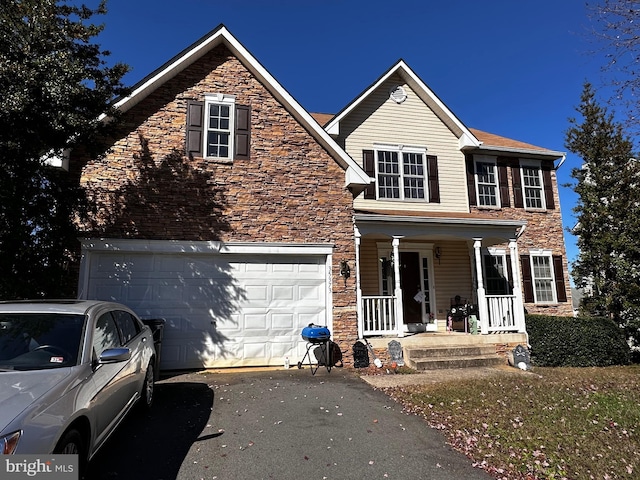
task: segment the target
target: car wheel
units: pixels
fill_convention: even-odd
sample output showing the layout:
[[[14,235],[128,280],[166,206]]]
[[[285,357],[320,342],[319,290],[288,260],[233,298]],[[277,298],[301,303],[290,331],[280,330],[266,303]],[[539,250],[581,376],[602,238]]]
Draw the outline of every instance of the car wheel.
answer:
[[[78,455],[79,466],[81,478],[86,469],[86,461],[87,459],[85,443],[81,434],[76,429],[71,429],[64,434],[54,450],[53,454],[73,454]]]
[[[154,366],[152,362],[150,362],[147,369],[141,392],[141,397],[140,404],[144,409],[148,409],[152,407],[154,396],[154,384],[155,380],[154,375]]]

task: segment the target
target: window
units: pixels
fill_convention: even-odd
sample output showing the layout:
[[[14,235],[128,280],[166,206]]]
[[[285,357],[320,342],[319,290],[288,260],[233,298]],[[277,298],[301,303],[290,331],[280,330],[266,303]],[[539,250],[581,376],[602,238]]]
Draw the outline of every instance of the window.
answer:
[[[407,199],[422,200],[426,199],[426,171],[424,149],[420,151],[398,148],[393,149],[377,150],[376,155],[377,159],[376,166],[377,170],[378,198],[383,199],[394,199],[403,200]]]
[[[233,136],[232,131],[235,97],[222,95],[207,96],[205,100],[205,156],[209,158],[230,158],[233,150]]]
[[[119,328],[123,338],[123,344],[126,344],[140,332],[140,327],[138,321],[134,318],[128,312],[122,311],[114,311],[113,313],[116,319],[117,324]]]
[[[112,348],[117,348],[121,347],[121,342],[117,326],[111,313],[106,313],[97,319],[93,342],[94,351],[97,358],[101,355],[103,351]]]
[[[529,164],[523,164],[521,167],[522,187],[524,192],[525,208],[536,209],[544,209],[545,207],[543,191],[543,182],[541,169],[539,165]]]
[[[486,155],[467,155],[465,160],[466,166],[466,174],[468,198],[470,206],[474,206],[494,209],[511,207],[508,176],[508,162],[506,158]]]
[[[511,293],[509,283],[509,278],[506,258],[504,254],[487,254],[483,256],[484,265],[484,269],[486,293],[489,295],[510,295]]]
[[[521,255],[520,259],[523,284],[524,299],[525,303],[546,303],[567,302],[568,300],[565,278],[566,263],[561,255],[552,255],[551,250],[535,249],[531,249],[529,255]]]
[[[499,207],[498,198],[498,178],[496,170],[496,165],[495,161],[477,161],[475,164],[476,170],[476,174],[478,201],[478,206],[493,207]]]
[[[201,157],[215,159],[249,159],[249,151],[251,111],[249,106],[236,105],[234,95],[217,94],[205,95],[204,102],[192,100],[187,102],[187,118],[186,155],[193,157]]]
[[[534,290],[534,298],[536,303],[555,303],[554,286],[554,278],[550,256],[539,256],[531,256],[531,265]]]

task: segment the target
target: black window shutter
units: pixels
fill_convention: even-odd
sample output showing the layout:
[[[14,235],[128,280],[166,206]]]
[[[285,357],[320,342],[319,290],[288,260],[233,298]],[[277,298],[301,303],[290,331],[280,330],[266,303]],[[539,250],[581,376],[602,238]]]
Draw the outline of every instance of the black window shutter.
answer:
[[[510,198],[508,184],[508,179],[507,166],[505,162],[498,159],[497,164],[499,187],[500,195],[501,207],[510,207]]]
[[[473,159],[473,155],[466,155],[466,166],[467,182],[467,186],[469,202],[470,206],[477,206],[475,183],[475,168]]]
[[[567,302],[566,288],[564,280],[563,257],[559,255],[552,256],[555,279],[555,283],[558,302]]]
[[[524,208],[523,195],[521,179],[521,174],[519,165],[513,165],[512,168],[512,176],[514,195],[514,208]]]
[[[202,149],[203,145],[204,125],[204,102],[198,101],[188,101],[187,106],[187,121],[186,144],[186,154],[189,156],[202,157],[203,153]]]
[[[375,167],[374,150],[363,150],[363,167],[367,175],[372,178],[375,177]],[[375,191],[376,187],[375,182],[366,187],[364,194],[364,199],[376,199]]]
[[[543,180],[543,185],[545,197],[546,209],[555,209],[555,205],[553,191],[553,187],[551,175],[551,171],[550,166],[542,166]]]
[[[246,105],[236,105],[235,138],[235,152],[234,159],[247,160],[250,158],[250,136],[251,114],[251,107]]]
[[[521,268],[523,280],[523,284],[524,300],[525,303],[534,303],[533,284],[531,272],[530,257],[527,255],[523,255],[520,257],[521,263]]]
[[[437,157],[433,156],[427,155],[427,174],[428,178],[429,198],[429,202],[434,203],[440,203],[439,183],[438,174],[438,168]]]

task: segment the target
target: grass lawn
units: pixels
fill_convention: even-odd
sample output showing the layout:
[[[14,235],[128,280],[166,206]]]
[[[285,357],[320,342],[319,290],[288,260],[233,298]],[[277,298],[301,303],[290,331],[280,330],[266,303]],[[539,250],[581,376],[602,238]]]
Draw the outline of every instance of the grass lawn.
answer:
[[[537,368],[519,375],[497,375],[493,377],[388,389],[384,390],[402,404],[408,412],[424,416],[431,426],[444,432],[455,449],[461,451],[497,479],[640,479],[640,366],[599,368]]]

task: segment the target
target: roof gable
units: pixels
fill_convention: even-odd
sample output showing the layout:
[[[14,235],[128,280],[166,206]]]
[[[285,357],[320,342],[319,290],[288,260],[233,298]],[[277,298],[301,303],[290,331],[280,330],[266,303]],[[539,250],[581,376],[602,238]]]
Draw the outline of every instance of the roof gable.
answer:
[[[340,133],[340,122],[347,116],[359,107],[379,88],[393,75],[398,75],[414,92],[458,138],[460,148],[477,147],[482,143],[474,135],[435,94],[409,67],[403,60],[399,61],[354,99],[347,106],[325,125],[325,130],[334,136]]]
[[[174,57],[159,68],[133,86],[130,94],[117,100],[114,106],[124,113],[140,102],[161,86],[198,60],[211,50],[221,45],[225,45],[231,52],[265,87],[335,160],[345,171],[345,179],[347,186],[352,187],[358,193],[362,188],[370,183],[370,177],[337,144],[325,130],[318,123],[286,90],[228,30],[224,25],[220,25]]]

